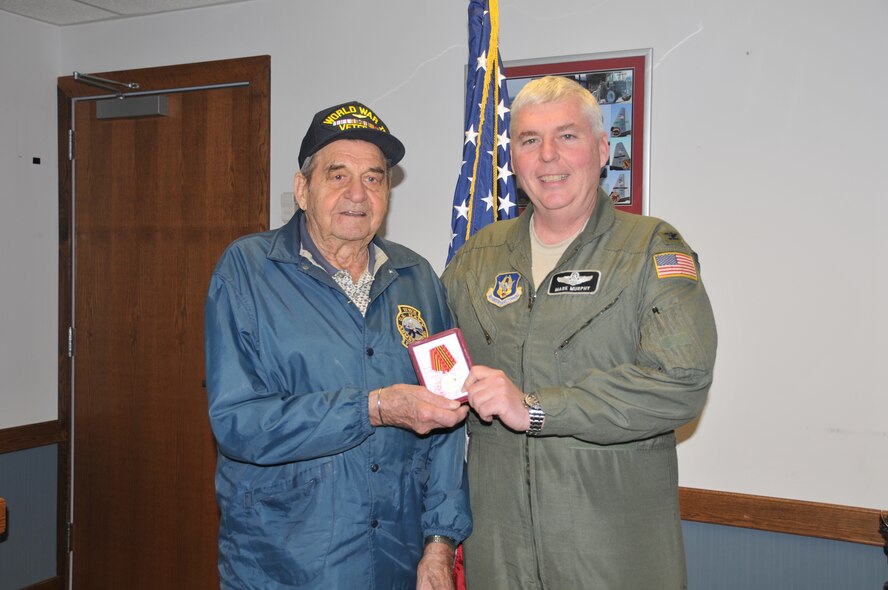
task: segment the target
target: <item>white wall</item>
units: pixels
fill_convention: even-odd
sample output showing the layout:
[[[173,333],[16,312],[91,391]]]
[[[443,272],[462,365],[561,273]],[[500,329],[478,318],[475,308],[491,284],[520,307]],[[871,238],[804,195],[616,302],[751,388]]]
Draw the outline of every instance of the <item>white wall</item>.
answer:
[[[58,201],[55,79],[59,64],[59,29],[0,11],[0,277],[0,428],[57,419],[57,301]],[[40,158],[40,164],[33,164],[33,158]]]
[[[841,4],[826,2],[731,2],[628,0],[616,4],[555,0],[544,5],[530,0],[509,0],[501,3],[501,49],[511,59],[644,47],[653,47],[650,214],[672,220],[701,255],[703,275],[715,309],[720,338],[715,387],[695,434],[680,447],[681,484],[688,486],[869,507],[887,506],[888,393],[882,373],[888,317],[883,311],[888,282],[883,268],[887,241],[883,234],[888,211],[879,160],[888,154],[888,121],[882,105],[887,90],[883,41],[888,5],[882,0],[858,0]]]
[[[887,289],[882,223],[888,213],[877,159],[888,152],[888,121],[879,105],[887,89],[881,41],[888,11],[884,0],[857,0],[843,4],[789,0],[781,3],[632,0],[593,4],[580,0],[502,0],[500,7],[501,50],[506,61],[652,47],[651,214],[673,221],[700,254],[704,277],[716,311],[721,343],[712,397],[696,430],[680,448],[682,485],[869,507],[885,506],[888,402],[879,364],[888,324],[881,305]],[[442,269],[449,233],[449,209],[460,156],[466,36],[465,3],[400,0],[372,4],[351,0],[328,4],[277,0],[246,3],[61,29],[60,75],[265,54],[272,55],[272,224],[279,225],[279,194],[289,190],[301,136],[312,114],[323,106],[354,98],[371,104],[407,146],[404,181],[395,189],[386,235],[413,247]],[[54,328],[46,330],[45,347],[55,349]],[[54,118],[54,92],[47,100],[47,116]]]

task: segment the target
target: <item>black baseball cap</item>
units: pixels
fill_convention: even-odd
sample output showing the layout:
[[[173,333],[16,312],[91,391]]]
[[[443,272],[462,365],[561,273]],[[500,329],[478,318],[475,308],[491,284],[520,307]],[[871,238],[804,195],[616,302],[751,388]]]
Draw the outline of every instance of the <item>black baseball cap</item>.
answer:
[[[298,158],[300,169],[307,158],[331,142],[342,139],[357,139],[370,142],[379,147],[389,164],[394,165],[402,159],[405,153],[405,146],[390,133],[382,120],[368,107],[357,101],[351,101],[321,110],[315,115],[302,143]]]

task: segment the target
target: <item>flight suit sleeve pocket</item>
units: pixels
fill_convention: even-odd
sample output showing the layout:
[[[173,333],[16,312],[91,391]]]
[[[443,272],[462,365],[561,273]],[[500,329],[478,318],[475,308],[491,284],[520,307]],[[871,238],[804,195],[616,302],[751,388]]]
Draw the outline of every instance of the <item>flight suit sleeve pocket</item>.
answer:
[[[693,323],[684,308],[680,304],[668,303],[659,304],[646,311],[646,317],[641,326],[641,346],[642,356],[647,358],[648,362],[664,372],[678,376],[687,372],[707,371],[707,354],[700,342]]]

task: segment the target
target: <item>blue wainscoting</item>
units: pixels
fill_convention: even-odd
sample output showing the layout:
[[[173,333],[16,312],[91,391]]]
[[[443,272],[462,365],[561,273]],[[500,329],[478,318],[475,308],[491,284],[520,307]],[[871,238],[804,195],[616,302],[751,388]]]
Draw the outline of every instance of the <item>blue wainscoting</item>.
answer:
[[[689,590],[881,590],[888,579],[888,560],[880,547],[694,522],[683,522],[688,566]],[[7,499],[9,508],[8,532],[0,538],[0,590],[17,590],[28,585],[54,577],[56,573],[56,535],[57,445],[0,454],[0,495]]]
[[[7,530],[0,538],[0,590],[16,590],[56,576],[57,494],[57,469],[58,447],[54,444],[20,451],[0,454],[0,495],[7,500]]]
[[[688,567],[689,590],[881,590],[888,579],[888,560],[881,547],[725,526],[685,521],[683,525]]]

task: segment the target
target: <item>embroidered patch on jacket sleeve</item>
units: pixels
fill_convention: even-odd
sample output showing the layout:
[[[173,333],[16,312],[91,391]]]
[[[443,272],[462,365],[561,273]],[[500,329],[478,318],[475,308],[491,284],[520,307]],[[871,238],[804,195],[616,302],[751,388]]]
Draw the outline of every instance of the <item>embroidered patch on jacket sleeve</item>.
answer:
[[[695,280],[699,280],[696,267],[693,258],[687,254],[675,252],[656,253],[653,257],[658,278],[683,277]]]

